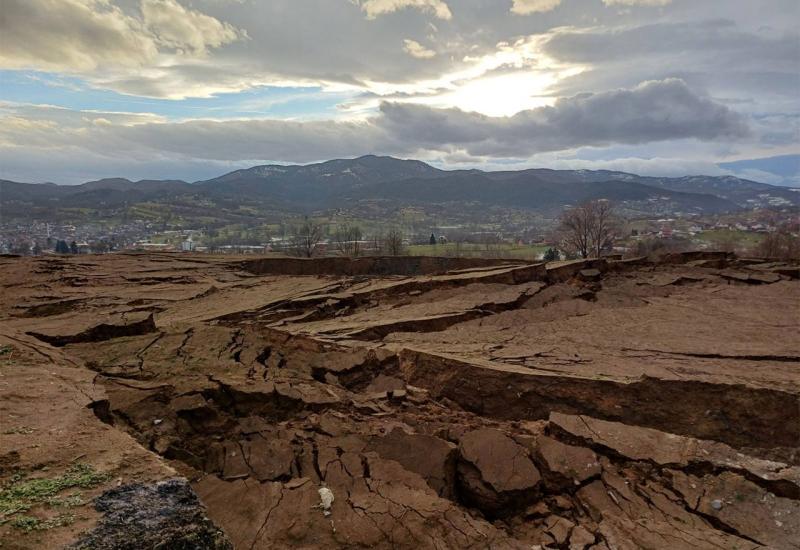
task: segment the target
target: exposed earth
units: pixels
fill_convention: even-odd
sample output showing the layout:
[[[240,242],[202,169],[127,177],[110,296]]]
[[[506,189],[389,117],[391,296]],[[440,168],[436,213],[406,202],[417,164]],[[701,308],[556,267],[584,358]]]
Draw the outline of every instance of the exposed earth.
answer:
[[[252,259],[185,254],[134,254],[0,259],[0,548],[266,548],[701,549],[800,548],[800,268],[796,265],[710,253],[686,253],[660,259],[602,260],[540,264],[452,258]]]

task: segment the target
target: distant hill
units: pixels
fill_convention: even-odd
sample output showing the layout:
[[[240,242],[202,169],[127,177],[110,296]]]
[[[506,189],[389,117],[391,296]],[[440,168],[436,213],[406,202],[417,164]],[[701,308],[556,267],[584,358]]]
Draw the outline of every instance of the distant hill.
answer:
[[[676,178],[645,177],[627,173],[609,171],[529,169],[517,171],[441,170],[419,161],[369,155],[354,159],[342,159],[302,166],[265,165],[235,171],[213,179],[191,183],[177,180],[144,180],[135,182],[119,178],[105,179],[72,186],[21,183],[0,180],[0,213],[17,217],[28,208],[33,217],[60,209],[89,209],[100,212],[146,203],[163,205],[182,210],[188,217],[215,209],[240,216],[242,211],[297,213],[357,207],[361,203],[380,204],[388,207],[444,205],[452,210],[460,205],[529,210],[551,215],[567,205],[604,197],[633,211],[669,213],[717,213],[761,206],[800,205],[800,193],[793,190],[733,177],[691,176]]]

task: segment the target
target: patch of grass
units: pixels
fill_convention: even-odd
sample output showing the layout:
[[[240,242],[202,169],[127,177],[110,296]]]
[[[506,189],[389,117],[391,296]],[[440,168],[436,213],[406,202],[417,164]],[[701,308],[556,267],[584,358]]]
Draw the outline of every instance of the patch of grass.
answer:
[[[23,515],[15,518],[11,521],[11,525],[16,528],[25,532],[29,532],[34,530],[38,527],[41,522],[38,518],[30,516]]]
[[[22,512],[26,512],[36,505],[42,504],[61,505],[52,503],[59,502],[56,496],[61,491],[71,488],[92,488],[108,480],[109,474],[95,471],[91,466],[84,464],[74,464],[64,474],[50,478],[43,478],[27,479],[23,476],[18,475],[13,477],[8,485],[0,489],[0,523],[5,523],[14,515]],[[78,506],[75,495],[69,495],[63,502],[68,506]]]
[[[71,514],[59,514],[59,515],[43,520],[39,518],[25,515],[14,518],[11,522],[12,526],[24,532],[28,533],[33,531],[44,530],[71,525],[75,520],[75,516]]]
[[[3,434],[8,435],[14,434],[29,435],[35,432],[36,429],[25,426],[18,426],[5,431],[4,430]]]
[[[10,355],[13,351],[14,350],[13,346],[9,345],[0,345],[0,356]]]
[[[82,493],[79,492],[62,497],[55,496],[47,499],[46,504],[51,507],[72,507],[83,506],[86,502],[83,497]]]

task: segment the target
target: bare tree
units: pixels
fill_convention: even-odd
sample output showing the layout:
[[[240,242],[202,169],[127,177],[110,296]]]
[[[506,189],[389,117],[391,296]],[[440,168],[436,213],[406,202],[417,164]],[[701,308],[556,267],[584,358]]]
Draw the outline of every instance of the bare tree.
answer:
[[[615,222],[613,207],[612,203],[607,200],[597,200],[588,203],[592,212],[590,230],[594,257],[600,258],[603,250],[611,248],[613,237],[613,229]]]
[[[767,258],[774,258],[784,260],[795,260],[800,259],[800,235],[791,231],[791,229],[788,225],[784,225],[773,232],[766,235],[756,249],[756,253]]]
[[[386,234],[383,245],[383,248],[386,253],[393,256],[403,255],[404,252],[403,235],[399,229],[394,228],[389,230]]]
[[[587,258],[591,247],[591,236],[589,211],[584,205],[566,210],[561,214],[559,228],[562,234],[561,239],[564,246],[568,251],[577,253],[581,258]]]
[[[385,239],[383,233],[379,230],[371,237],[372,243],[372,253],[375,255],[381,255],[383,252],[383,248],[385,243]]]
[[[562,236],[562,242],[565,247],[583,258],[587,258],[591,255],[599,258],[603,250],[611,245],[613,233],[614,219],[613,208],[610,202],[606,200],[597,200],[584,203],[576,207],[563,211],[560,220],[560,229]]]
[[[346,224],[341,224],[334,233],[334,240],[339,251],[343,255],[353,257],[358,257],[361,253],[361,249],[362,231],[360,227],[356,225]]]
[[[322,237],[322,226],[312,220],[306,219],[300,227],[295,227],[293,231],[289,252],[297,256],[309,258],[313,256],[315,250]]]

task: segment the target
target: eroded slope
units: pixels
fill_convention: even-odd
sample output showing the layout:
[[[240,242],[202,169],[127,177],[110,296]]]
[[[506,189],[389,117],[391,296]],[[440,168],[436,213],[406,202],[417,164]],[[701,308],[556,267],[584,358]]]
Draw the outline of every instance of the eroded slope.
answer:
[[[25,403],[57,402],[85,419],[87,433],[111,433],[123,443],[101,450],[83,439],[73,442],[89,464],[121,483],[101,482],[95,490],[173,478],[175,470],[190,480],[209,516],[237,548],[698,548],[796,548],[800,539],[800,347],[798,340],[800,289],[795,266],[709,255],[676,256],[656,265],[644,260],[544,265],[401,261],[247,261],[188,255],[119,255],[77,258],[3,259],[2,337],[17,358],[0,365],[4,386],[14,393],[27,384],[16,372],[43,373],[53,366],[90,383],[91,394],[76,379],[68,384],[84,398],[69,401],[67,390],[26,393]],[[22,548],[48,540],[97,540],[97,529],[115,529],[106,508],[80,522],[20,538]],[[24,450],[41,439],[36,432],[9,435],[1,474],[7,484],[16,471],[41,476]],[[153,465],[144,473],[123,460],[135,452]],[[47,463],[53,468],[67,468],[68,458],[56,453]],[[319,507],[323,487],[335,497],[329,509]],[[204,525],[194,510],[178,519]],[[21,403],[11,399],[6,412],[13,415]],[[135,499],[146,487],[121,492]],[[10,523],[0,526],[3,533],[18,534]],[[111,493],[102,502],[118,502],[119,494]],[[29,423],[42,421],[31,409]]]

